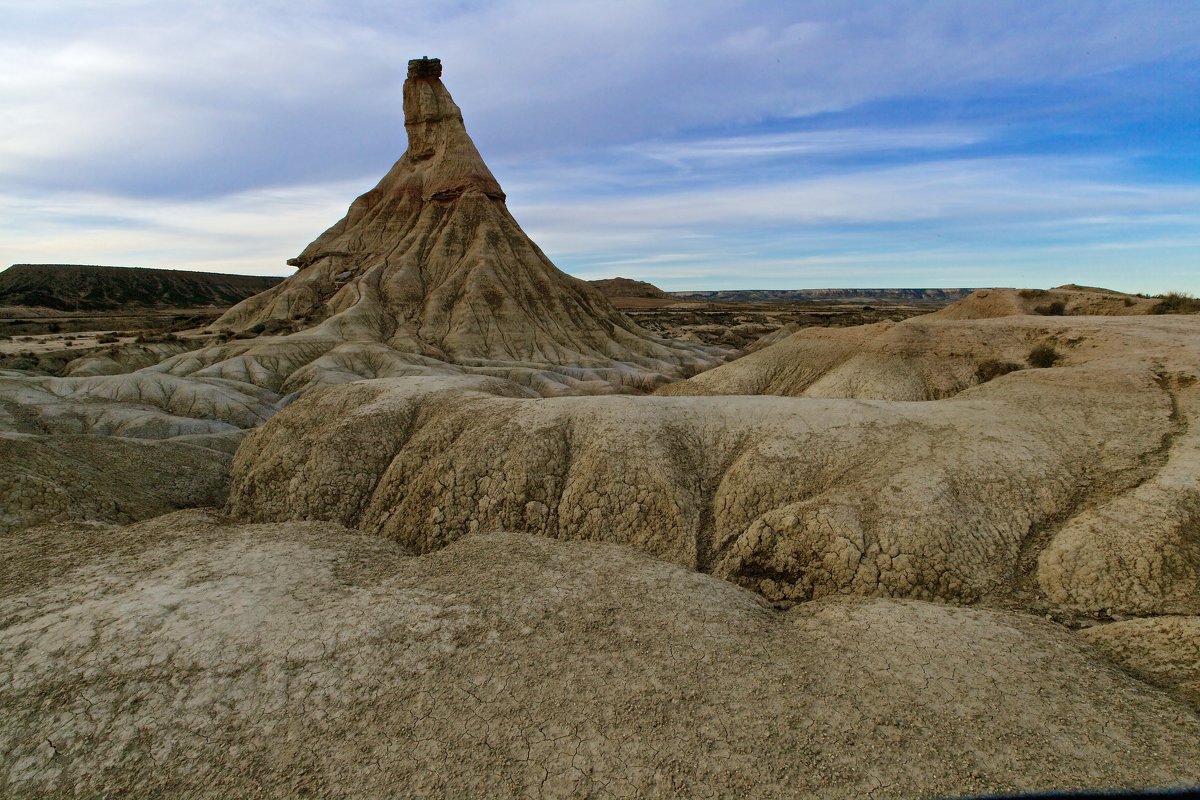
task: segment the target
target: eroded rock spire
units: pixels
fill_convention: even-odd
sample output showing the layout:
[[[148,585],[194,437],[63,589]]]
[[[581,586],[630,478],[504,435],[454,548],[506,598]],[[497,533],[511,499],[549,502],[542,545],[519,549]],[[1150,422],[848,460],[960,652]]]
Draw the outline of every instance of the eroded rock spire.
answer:
[[[426,58],[410,60],[403,93],[408,149],[375,188],[355,200],[346,215],[289,262],[300,271],[275,289],[240,304],[225,314],[217,325],[243,329],[273,319],[353,341],[378,340],[392,349],[474,368],[544,371],[547,366],[577,370],[567,382],[643,389],[724,361],[732,354],[722,349],[655,337],[612,308],[607,299],[584,282],[560,272],[522,230],[506,208],[504,193],[467,133],[461,112],[441,80],[441,60]]]

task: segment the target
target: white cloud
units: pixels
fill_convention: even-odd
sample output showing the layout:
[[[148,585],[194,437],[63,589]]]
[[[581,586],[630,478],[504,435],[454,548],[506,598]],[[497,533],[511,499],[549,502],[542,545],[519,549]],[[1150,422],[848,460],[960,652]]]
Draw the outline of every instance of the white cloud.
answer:
[[[365,188],[360,184],[340,183],[297,188],[256,190],[216,199],[167,201],[133,199],[91,194],[63,194],[38,200],[16,196],[0,196],[0,260],[4,263],[79,263],[158,267],[251,274],[291,274],[286,259],[299,253],[303,247],[344,214],[351,200]]]

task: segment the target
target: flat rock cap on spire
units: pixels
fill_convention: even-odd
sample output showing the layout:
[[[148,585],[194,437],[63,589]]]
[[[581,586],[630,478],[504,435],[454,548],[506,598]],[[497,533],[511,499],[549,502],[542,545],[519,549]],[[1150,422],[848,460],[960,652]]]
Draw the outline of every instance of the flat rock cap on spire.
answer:
[[[424,55],[422,58],[409,60],[408,65],[408,78],[440,78],[442,71],[442,67],[440,59],[436,58],[431,59]]]

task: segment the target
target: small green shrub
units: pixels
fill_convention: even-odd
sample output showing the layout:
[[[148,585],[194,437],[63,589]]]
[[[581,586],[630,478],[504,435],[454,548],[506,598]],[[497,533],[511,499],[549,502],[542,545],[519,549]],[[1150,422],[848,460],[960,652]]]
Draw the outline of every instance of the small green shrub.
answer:
[[[1002,361],[995,359],[989,359],[982,362],[977,366],[976,376],[981,384],[1006,374],[1022,369],[1021,365],[1017,363],[1008,361]]]
[[[1036,306],[1034,310],[1038,315],[1053,316],[1063,316],[1066,312],[1066,304],[1062,301],[1054,301],[1050,303]]]
[[[1038,368],[1048,368],[1053,366],[1060,360],[1061,356],[1051,344],[1043,343],[1032,348],[1027,357],[1027,361],[1031,367]]]
[[[1151,309],[1154,314],[1189,314],[1200,313],[1200,300],[1186,293],[1173,292],[1160,296],[1160,301]]]
[[[266,329],[266,324],[261,322],[251,326],[248,330],[248,332],[254,334],[262,334]]]
[[[1124,307],[1132,307],[1136,302],[1131,298],[1127,297],[1123,299]]]

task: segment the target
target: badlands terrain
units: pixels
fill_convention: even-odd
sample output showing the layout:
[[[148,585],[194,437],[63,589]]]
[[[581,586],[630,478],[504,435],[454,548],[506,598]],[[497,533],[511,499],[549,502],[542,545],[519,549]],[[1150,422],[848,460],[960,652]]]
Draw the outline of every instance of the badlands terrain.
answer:
[[[435,60],[412,61],[404,92],[408,148],[391,171],[293,261],[297,273],[196,328],[87,354],[50,371],[25,364],[0,370],[0,794],[13,797],[76,796],[914,797],[1058,789],[1179,786],[1200,783],[1200,319],[1178,298],[1143,298],[1087,287],[978,290],[932,313],[916,305],[833,326],[777,319],[779,311],[676,306],[678,338],[647,330],[597,288],[559,272],[509,215],[504,194],[470,140]],[[669,299],[628,285],[643,311]]]

